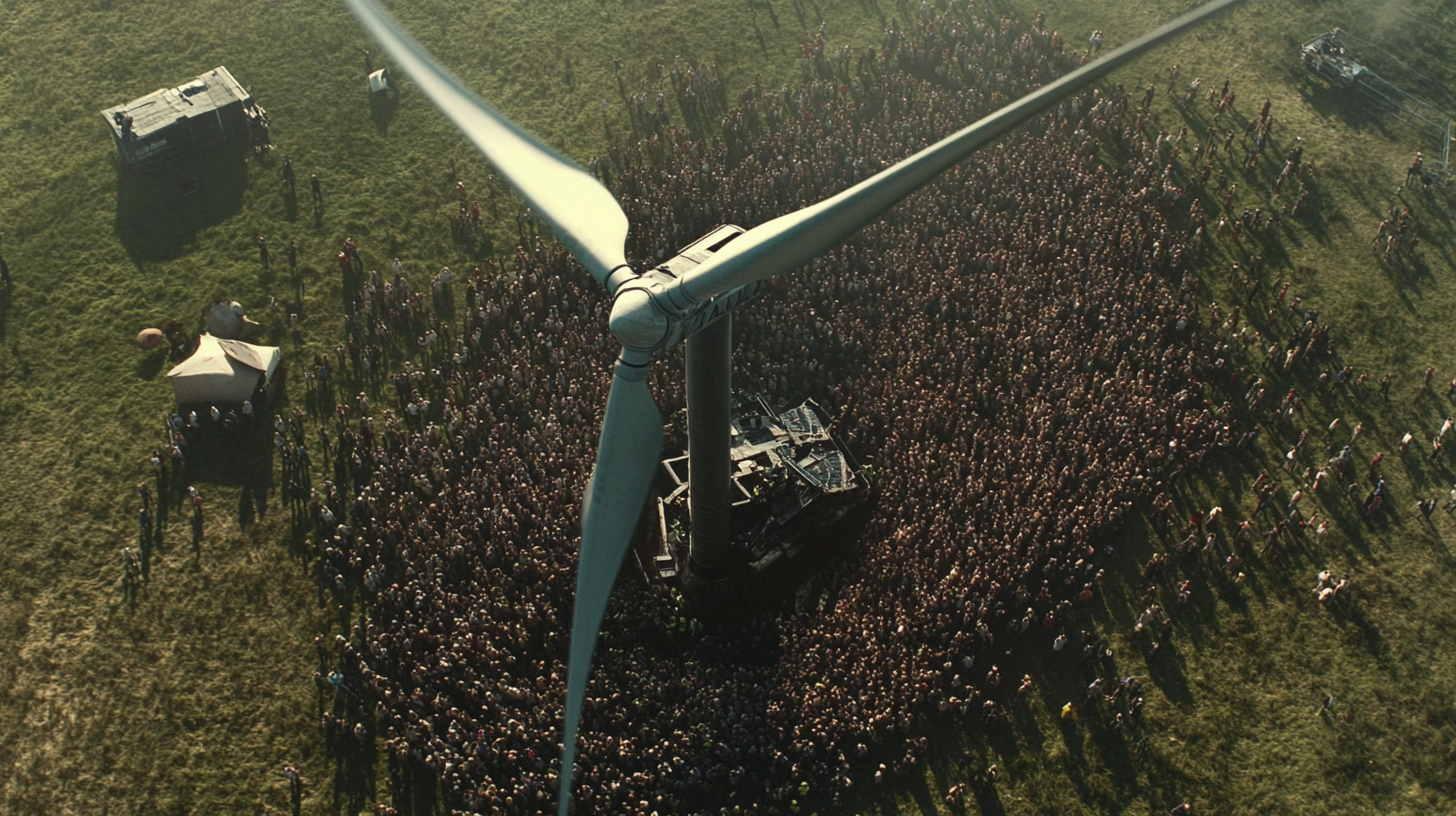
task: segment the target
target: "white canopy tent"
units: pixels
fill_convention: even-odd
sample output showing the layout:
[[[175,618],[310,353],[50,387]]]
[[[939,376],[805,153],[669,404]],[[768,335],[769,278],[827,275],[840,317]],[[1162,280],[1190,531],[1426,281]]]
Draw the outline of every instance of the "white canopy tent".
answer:
[[[183,404],[239,403],[252,398],[256,391],[270,383],[281,358],[281,350],[277,347],[259,346],[235,340],[220,339],[204,333],[200,336],[198,349],[188,358],[174,367],[167,375],[173,386],[177,402]]]

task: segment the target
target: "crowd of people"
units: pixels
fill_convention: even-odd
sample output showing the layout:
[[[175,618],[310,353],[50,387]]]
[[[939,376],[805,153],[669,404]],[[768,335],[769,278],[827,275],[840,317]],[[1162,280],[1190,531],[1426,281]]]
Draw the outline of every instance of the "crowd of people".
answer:
[[[584,715],[575,794],[581,813],[787,813],[841,802],[851,787],[882,778],[888,751],[902,772],[919,761],[916,717],[944,713],[992,728],[1032,683],[1003,682],[999,667],[1015,648],[1080,646],[1084,671],[1116,730],[1137,728],[1143,709],[1135,678],[1108,676],[1101,644],[1075,628],[1075,610],[1100,592],[1107,536],[1138,510],[1169,508],[1171,484],[1220,448],[1250,443],[1259,427],[1224,397],[1255,379],[1243,360],[1272,341],[1300,350],[1298,365],[1329,358],[1334,343],[1314,316],[1290,307],[1261,323],[1210,308],[1189,258],[1209,237],[1201,207],[1217,143],[1181,154],[1184,137],[1152,132],[1153,115],[1119,87],[1085,90],[951,171],[735,315],[734,383],[785,403],[808,395],[836,408],[847,444],[875,457],[881,496],[869,521],[821,579],[828,602],[807,611],[757,610],[732,623],[698,618],[677,591],[624,574],[604,626]],[[344,753],[382,745],[398,796],[425,774],[441,783],[449,806],[471,813],[545,814],[554,808],[579,518],[617,345],[605,327],[610,300],[563,249],[524,227],[515,256],[413,291],[397,260],[392,274],[364,273],[357,246],[340,263],[350,300],[345,339],[306,376],[312,404],[328,407],[316,430],[321,473],[311,470],[302,413],[274,419],[289,503],[317,549],[319,576],[340,606],[341,635],[317,641],[320,692],[333,702],[324,720],[332,747]],[[838,191],[1085,61],[1042,21],[988,20],[954,2],[886,35],[858,59],[827,46],[825,30],[804,51],[806,82],[774,91],[753,85],[713,129],[676,130],[658,115],[646,140],[614,146],[605,166],[632,224],[631,255],[655,263],[722,222],[750,226]],[[672,356],[654,371],[652,387],[665,414],[684,406],[680,356]],[[1228,165],[1236,173],[1288,171],[1288,196],[1305,196],[1301,163],[1255,154]],[[675,92],[717,96],[716,72],[694,65],[669,71]],[[1267,273],[1253,261],[1240,272],[1249,281]],[[1279,224],[1257,218],[1257,232],[1273,235]]]

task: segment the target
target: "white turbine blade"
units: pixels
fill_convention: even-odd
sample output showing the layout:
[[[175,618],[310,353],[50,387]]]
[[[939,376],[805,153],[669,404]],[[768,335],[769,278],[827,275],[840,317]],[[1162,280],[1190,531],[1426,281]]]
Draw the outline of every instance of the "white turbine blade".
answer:
[[[648,369],[618,361],[604,417],[594,473],[586,493],[582,514],[582,534],[569,660],[562,762],[558,789],[559,813],[565,816],[570,799],[577,731],[596,641],[622,559],[627,551],[649,493],[652,476],[659,464],[663,431],[661,415],[646,382]]]
[[[735,288],[794,269],[833,247],[948,168],[1017,125],[1056,104],[1061,99],[1238,0],[1214,0],[1051,83],[849,189],[816,204],[769,221],[747,231],[706,262],[686,273],[678,282],[670,299],[676,304],[701,302]]]
[[[456,79],[371,0],[346,0],[348,7],[397,64],[492,163],[592,275],[605,286],[611,270],[625,263],[625,242],[629,224],[614,196],[590,173],[551,149],[490,106]]]

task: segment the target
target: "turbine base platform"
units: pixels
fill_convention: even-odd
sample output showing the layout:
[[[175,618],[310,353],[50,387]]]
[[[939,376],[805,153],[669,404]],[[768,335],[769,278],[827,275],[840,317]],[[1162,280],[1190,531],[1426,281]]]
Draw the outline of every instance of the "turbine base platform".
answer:
[[[657,505],[657,528],[644,564],[650,580],[709,589],[718,583],[733,584],[762,577],[777,585],[786,575],[806,578],[833,551],[816,545],[845,539],[828,535],[851,511],[865,503],[873,494],[873,472],[857,464],[850,451],[832,434],[821,407],[812,400],[778,412],[763,395],[742,391],[734,393],[731,404],[732,429],[731,446],[733,501],[733,562],[710,575],[692,573],[688,549],[690,528],[688,464],[684,415],[673,417],[673,435],[680,443],[681,455],[665,459]]]

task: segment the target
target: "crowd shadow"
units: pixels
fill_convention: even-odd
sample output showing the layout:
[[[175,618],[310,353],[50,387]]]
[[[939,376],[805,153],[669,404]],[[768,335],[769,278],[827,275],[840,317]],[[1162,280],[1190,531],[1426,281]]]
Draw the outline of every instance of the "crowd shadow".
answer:
[[[320,706],[329,708],[334,716],[343,715],[336,730],[327,732],[325,737],[326,757],[331,766],[328,800],[324,807],[326,812],[341,816],[368,812],[374,799],[377,786],[378,746],[373,736],[363,741],[355,739],[348,724],[355,720],[348,715],[348,706],[340,700],[356,693],[345,682],[337,693],[321,691]],[[436,813],[433,802],[422,809],[408,797],[403,800],[397,798],[393,804],[399,816],[423,816]],[[367,717],[359,722],[371,730],[376,725],[372,717]],[[333,693],[334,701],[331,707],[324,702],[324,697]],[[434,785],[430,783],[430,799],[434,799]],[[394,761],[391,757],[390,764],[393,773]]]
[[[235,518],[242,527],[264,519],[268,511],[268,496],[273,488],[274,478],[272,431],[261,415],[266,409],[259,407],[260,418],[244,422],[241,433],[235,436],[220,427],[211,427],[211,421],[205,418],[203,428],[194,434],[187,450],[187,468],[178,475],[180,489],[184,491],[187,485],[197,486],[201,492],[208,486],[224,486],[240,488]]]

